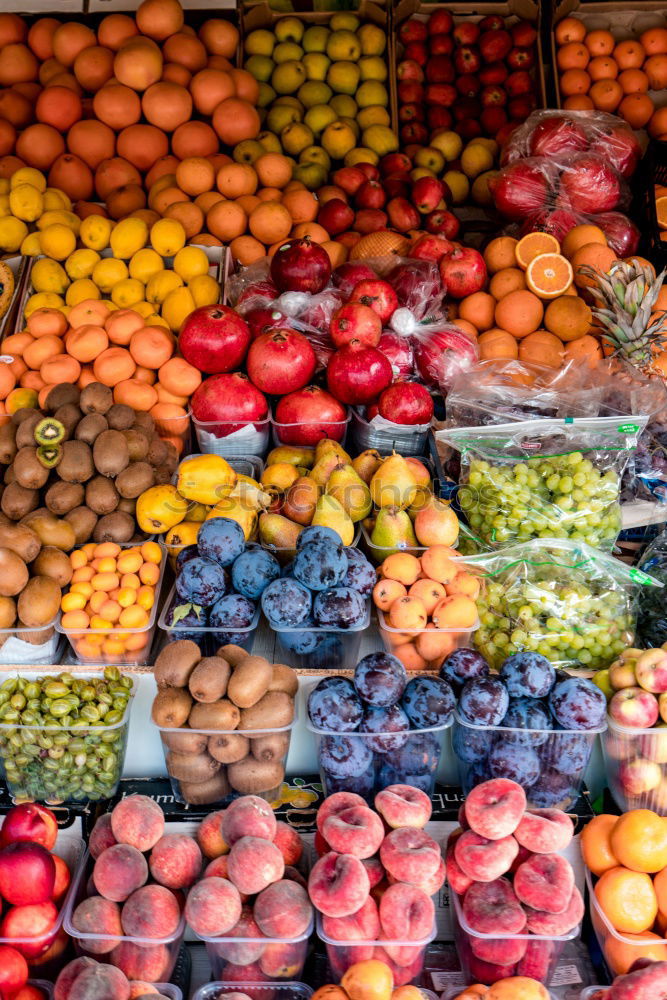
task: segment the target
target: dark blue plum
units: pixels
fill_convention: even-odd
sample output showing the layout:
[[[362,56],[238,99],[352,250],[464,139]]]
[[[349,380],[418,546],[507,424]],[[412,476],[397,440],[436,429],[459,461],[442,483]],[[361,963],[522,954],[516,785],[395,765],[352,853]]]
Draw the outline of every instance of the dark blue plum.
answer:
[[[493,745],[494,737],[492,732],[485,730],[476,730],[458,724],[455,720],[452,735],[452,745],[457,758],[467,763],[480,763],[486,760]]]
[[[306,622],[302,623],[305,626],[303,630],[283,632],[278,633],[282,646],[286,649],[299,655],[305,655],[314,652],[318,645],[319,634],[315,629],[314,623],[310,617]]]
[[[294,563],[292,559],[282,567],[280,576],[284,578],[288,577],[292,578],[294,576],[293,569]]]
[[[544,767],[553,768],[569,775],[579,777],[586,768],[592,752],[591,738],[584,735],[567,734],[564,733],[552,736],[540,752]]]
[[[378,652],[369,654],[361,659],[356,666],[354,674],[354,683],[357,691],[363,700],[373,706],[383,708],[395,704],[401,697],[405,688],[407,677],[404,666],[398,658],[386,652]]]
[[[451,687],[448,682],[439,677],[421,676],[412,678],[407,684],[401,700],[401,705],[414,729],[423,729],[444,726],[450,722],[455,706],[455,697]]]
[[[524,697],[510,699],[510,704],[507,712],[501,723],[502,727],[521,730],[541,730],[536,733],[502,733],[503,738],[506,742],[526,746],[540,746],[548,740],[550,734],[544,730],[552,730],[554,725],[547,708],[540,700]]]
[[[445,659],[440,669],[440,677],[449,682],[454,690],[458,695],[465,681],[478,677],[489,675],[489,665],[483,656],[475,650],[467,648],[462,648],[454,651]]]
[[[231,565],[245,550],[245,538],[243,530],[236,521],[223,517],[216,517],[203,522],[197,536],[197,545],[201,555],[216,562],[225,567]]]
[[[194,630],[205,628],[208,624],[208,609],[200,606],[196,606],[189,603],[183,604],[175,595],[165,615],[165,621],[167,629],[173,627],[175,631],[170,636],[171,642],[180,639],[190,639],[203,647],[205,637],[201,631]]]
[[[508,742],[501,736],[495,742],[488,759],[488,765],[493,778],[505,778],[516,782],[526,788],[533,786],[540,776],[541,768],[540,758],[534,750],[529,747],[517,745],[516,743]]]
[[[607,707],[606,697],[599,687],[586,678],[568,676],[567,679],[557,682],[549,697],[550,708],[556,720],[564,729],[575,730],[589,730],[601,728],[605,722]]]
[[[345,551],[348,561],[348,568],[342,584],[355,590],[364,596],[370,596],[377,580],[377,574],[375,569],[363,552],[353,547],[346,547]]]
[[[410,729],[410,723],[406,715],[398,705],[394,705],[387,708],[366,707],[360,728],[360,732],[375,734],[393,734],[391,735],[379,735],[369,737],[366,742],[374,752],[381,754],[393,753],[405,745],[408,738],[407,734]]]
[[[242,595],[230,594],[223,597],[209,610],[209,624],[215,628],[222,628],[226,630],[247,629],[252,623],[256,610],[256,604]]]
[[[341,586],[318,592],[313,600],[313,615],[317,624],[323,627],[329,627],[339,629],[350,629],[362,625],[366,617],[366,604],[362,596],[350,588]]]
[[[391,761],[396,768],[406,773],[415,774],[433,775],[437,769],[441,753],[441,746],[437,734],[430,732],[420,732],[409,735],[406,743],[397,753],[392,755]]]
[[[176,593],[183,602],[188,602],[200,606],[210,607],[226,594],[228,586],[229,578],[225,570],[217,563],[205,558],[198,557],[187,561],[176,579]]]
[[[485,761],[474,764],[466,770],[462,783],[464,794],[467,795],[476,786],[491,779],[492,775],[487,761]]]
[[[506,715],[509,705],[509,696],[503,682],[497,677],[490,676],[471,679],[465,683],[460,696],[458,706],[459,713],[464,720],[472,725],[485,726],[498,726]]]
[[[308,713],[310,721],[315,728],[330,732],[339,733],[357,730],[363,719],[363,705],[351,681],[346,678],[333,676],[322,679],[311,692],[308,699]]]
[[[311,590],[323,591],[341,584],[347,572],[348,562],[344,549],[339,538],[338,545],[328,540],[314,541],[302,546],[297,552],[294,560],[293,569],[294,577]]]
[[[281,572],[279,561],[271,553],[259,547],[247,550],[234,561],[231,571],[232,584],[235,590],[240,594],[253,600],[259,599],[265,588],[274,580],[280,578]]]
[[[321,739],[319,751],[319,760],[320,766],[325,773],[340,778],[357,777],[364,774],[373,762],[373,755],[365,740],[356,735],[344,734],[332,736],[326,736]]]
[[[261,598],[262,609],[271,626],[277,629],[295,627],[300,625],[307,620],[310,614],[312,601],[310,591],[297,581],[290,578],[282,578],[275,580],[266,587]]]
[[[431,795],[434,778],[430,773],[422,774],[412,774],[390,763],[385,763],[380,768],[378,775],[378,787],[385,788],[393,784],[405,784],[423,791],[427,794]]]
[[[184,564],[190,560],[198,557],[199,553],[198,548],[196,544],[190,544],[181,549],[176,558],[175,569],[176,575],[179,574]]]
[[[567,807],[578,796],[572,782],[572,776],[556,769],[544,769],[538,781],[530,790],[530,799],[533,808]]]
[[[326,772],[326,794],[331,795],[337,792],[352,792],[357,794],[366,799],[370,799],[375,789],[375,768],[373,762],[368,769],[359,776],[338,778]]]
[[[340,545],[341,543],[341,537],[335,530],[322,526],[312,525],[303,529],[297,537],[296,548],[297,552],[305,545],[315,541],[328,541]]]
[[[519,652],[508,657],[503,664],[500,671],[500,675],[506,686],[510,697],[517,698],[525,697],[536,698],[546,697],[553,687],[556,675],[554,667],[546,657],[536,652]]]

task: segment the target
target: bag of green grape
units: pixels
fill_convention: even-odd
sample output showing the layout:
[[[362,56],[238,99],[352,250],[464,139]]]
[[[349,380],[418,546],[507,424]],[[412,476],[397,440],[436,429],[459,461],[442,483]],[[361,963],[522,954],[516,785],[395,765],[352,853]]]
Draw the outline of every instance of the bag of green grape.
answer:
[[[510,654],[523,651],[539,652],[561,667],[583,667],[596,670],[605,668],[627,647],[634,644],[636,624],[636,606],[639,586],[663,587],[662,583],[635,567],[631,567],[608,554],[569,540],[534,539],[496,552],[466,557],[466,566],[481,577],[482,586],[477,602],[481,627],[472,633],[474,645],[493,667],[499,667]]]
[[[623,471],[647,422],[645,416],[542,419],[475,427],[445,428],[435,433],[437,438],[459,451],[461,468],[457,502],[471,528],[494,549],[535,538],[561,538],[611,551],[621,529],[620,485]]]

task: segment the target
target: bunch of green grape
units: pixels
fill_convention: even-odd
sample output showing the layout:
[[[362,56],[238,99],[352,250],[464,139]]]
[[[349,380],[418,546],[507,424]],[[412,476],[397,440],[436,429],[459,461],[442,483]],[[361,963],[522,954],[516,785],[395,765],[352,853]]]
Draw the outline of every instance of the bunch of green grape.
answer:
[[[600,471],[591,461],[578,451],[563,455],[530,458],[510,464],[498,464],[476,458],[471,460],[466,488],[459,490],[459,501],[471,527],[488,542],[504,544],[527,541],[533,538],[558,538],[587,543],[594,548],[603,547],[610,548],[621,529],[621,510],[619,500],[620,478],[615,470]]]

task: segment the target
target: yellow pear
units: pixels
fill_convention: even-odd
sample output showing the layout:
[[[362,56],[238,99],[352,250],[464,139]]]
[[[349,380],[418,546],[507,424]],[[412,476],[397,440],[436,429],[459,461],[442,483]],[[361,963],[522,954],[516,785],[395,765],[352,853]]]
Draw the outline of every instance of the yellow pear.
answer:
[[[416,493],[418,485],[412,472],[405,459],[400,455],[395,453],[385,459],[373,476],[370,483],[370,491],[374,503],[378,508],[394,506],[403,509],[411,505]]]
[[[339,534],[344,545],[349,546],[353,543],[355,531],[353,522],[340,503],[335,497],[325,494],[319,498],[311,524],[330,528]]]

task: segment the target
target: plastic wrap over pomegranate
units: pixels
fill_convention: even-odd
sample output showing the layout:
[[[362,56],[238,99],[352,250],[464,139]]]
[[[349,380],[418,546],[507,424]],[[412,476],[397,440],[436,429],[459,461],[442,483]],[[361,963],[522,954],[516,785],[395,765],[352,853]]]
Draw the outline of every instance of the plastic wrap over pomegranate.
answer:
[[[458,375],[470,369],[479,359],[478,346],[453,324],[440,320],[431,322],[415,323],[411,331],[407,334],[413,346],[417,374],[427,386],[439,389],[445,396],[453,379]]]

